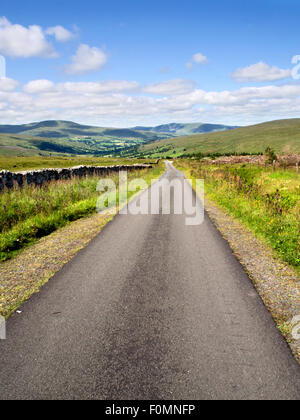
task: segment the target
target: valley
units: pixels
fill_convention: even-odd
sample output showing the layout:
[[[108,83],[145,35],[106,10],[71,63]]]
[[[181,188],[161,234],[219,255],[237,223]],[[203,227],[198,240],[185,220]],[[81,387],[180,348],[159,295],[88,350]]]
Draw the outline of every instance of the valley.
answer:
[[[82,125],[66,121],[45,121],[41,122],[21,125],[0,125],[0,156],[47,156],[78,155],[86,156],[90,155],[99,157],[104,156],[117,156],[128,155],[127,150],[130,150],[130,154],[141,145],[158,141],[164,139],[171,139],[179,135],[196,133],[228,130],[232,128],[228,126],[211,124],[170,124],[162,126],[152,127],[118,128],[107,128]]]

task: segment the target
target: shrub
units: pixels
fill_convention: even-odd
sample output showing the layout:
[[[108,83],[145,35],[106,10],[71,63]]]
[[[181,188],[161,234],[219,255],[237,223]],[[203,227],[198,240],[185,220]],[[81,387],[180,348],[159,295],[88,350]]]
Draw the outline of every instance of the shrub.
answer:
[[[266,164],[267,163],[272,164],[273,162],[278,160],[278,158],[275,152],[271,147],[267,147],[265,151]]]

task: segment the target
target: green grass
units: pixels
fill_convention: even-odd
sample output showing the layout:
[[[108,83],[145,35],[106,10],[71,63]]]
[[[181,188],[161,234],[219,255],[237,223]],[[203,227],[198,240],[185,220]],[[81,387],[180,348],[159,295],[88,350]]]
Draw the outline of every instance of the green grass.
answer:
[[[150,139],[154,137],[158,139],[162,133],[165,136],[176,136],[223,130],[234,128],[233,127],[219,124],[210,124],[196,123],[188,124],[176,123],[168,124],[152,127],[115,128],[110,128],[82,125],[67,121],[53,120],[21,125],[0,125],[0,133],[24,135],[36,137],[59,138],[82,136],[82,137],[105,136],[111,137],[118,136],[120,139],[125,138],[141,138]]]
[[[131,165],[137,163],[146,163],[152,161],[148,159],[144,160],[142,159],[110,158],[88,157],[81,157],[61,156],[51,157],[43,156],[21,157],[6,157],[0,156],[0,170],[8,170],[13,172],[46,168],[65,168],[82,165],[93,166],[98,166],[127,165]]]
[[[172,157],[181,156],[185,154],[202,153],[206,154],[215,153],[263,153],[268,145],[278,153],[300,152],[300,119],[290,119],[270,122],[252,126],[239,128],[232,130],[198,135],[186,136],[163,140],[146,144],[139,147],[138,153],[148,156],[164,157],[168,156]]]
[[[38,239],[49,234],[71,222],[87,216],[96,212],[96,203],[101,193],[95,191],[100,177],[88,177],[83,179],[75,178],[70,180],[53,182],[46,184],[42,187],[26,186],[21,189],[6,190],[0,194],[0,261],[4,261],[12,257],[25,247],[33,243]],[[133,171],[128,174],[129,180],[135,178],[144,178],[149,185],[151,180],[157,178],[164,170],[164,166],[162,163],[149,170]],[[118,186],[118,175],[114,174],[108,177],[114,179]],[[134,193],[127,193],[129,198]]]
[[[189,177],[205,179],[205,191],[208,198],[217,203],[235,217],[240,220],[258,236],[271,246],[281,259],[295,268],[300,268],[300,175],[293,170],[278,170],[273,173],[272,169],[237,165],[227,166],[217,166],[189,160],[178,161],[177,166],[186,172]]]
[[[138,145],[144,142],[142,133],[139,138],[134,137],[122,138],[115,136],[104,136],[99,135],[87,138],[76,136],[71,138],[67,137],[49,138],[32,137],[27,134],[21,135],[4,134],[0,132],[0,156],[36,156],[83,155],[94,155],[102,156],[114,154],[121,151],[126,147]],[[157,138],[156,134],[154,137],[150,137],[150,140]]]
[[[75,155],[119,155],[128,148],[137,147],[145,143],[175,136],[195,133],[229,129],[229,127],[221,125],[205,124],[168,124],[163,126],[153,127],[121,128],[106,128],[80,125],[72,122],[64,121],[45,121],[41,122],[22,125],[0,125],[0,155],[5,156],[29,156],[40,155],[44,156],[64,154]]]
[[[13,156],[56,155],[62,154],[77,155],[97,155],[101,156],[120,153],[124,148],[140,145],[140,144],[168,137],[168,135],[160,133],[130,129],[120,129],[86,126],[64,121],[43,121],[43,122],[21,125],[0,125],[0,155],[5,156]]]

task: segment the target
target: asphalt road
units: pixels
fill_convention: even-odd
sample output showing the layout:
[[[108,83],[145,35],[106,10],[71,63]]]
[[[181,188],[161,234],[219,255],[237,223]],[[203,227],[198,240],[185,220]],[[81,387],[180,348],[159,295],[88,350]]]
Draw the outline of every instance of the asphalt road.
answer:
[[[11,317],[8,322],[7,341],[0,341],[0,399],[198,399],[300,399],[300,369],[245,272],[207,216],[203,224],[198,226],[185,226],[185,215],[119,215],[82,251],[21,308],[22,312]],[[166,178],[182,180],[182,176],[168,164]]]

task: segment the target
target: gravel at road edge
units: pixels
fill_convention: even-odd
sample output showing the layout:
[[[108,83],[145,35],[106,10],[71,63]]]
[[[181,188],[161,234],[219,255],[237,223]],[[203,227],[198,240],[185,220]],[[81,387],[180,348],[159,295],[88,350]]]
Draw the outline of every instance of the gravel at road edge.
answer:
[[[291,321],[293,317],[300,314],[300,279],[296,272],[274,256],[272,250],[266,245],[265,245],[249,230],[242,224],[214,203],[206,198],[205,208],[210,218],[221,233],[223,237],[227,240],[236,256],[253,282],[253,283],[264,302],[290,346],[292,351],[300,364],[300,346],[292,337],[292,328]]]
[[[39,292],[40,288],[57,272],[76,255],[78,251],[86,246],[102,229],[107,222],[111,220],[111,216],[96,215],[75,221],[63,228],[40,240],[20,253],[17,257],[0,264],[0,314],[6,317],[16,310],[24,301],[28,299],[35,293]]]

